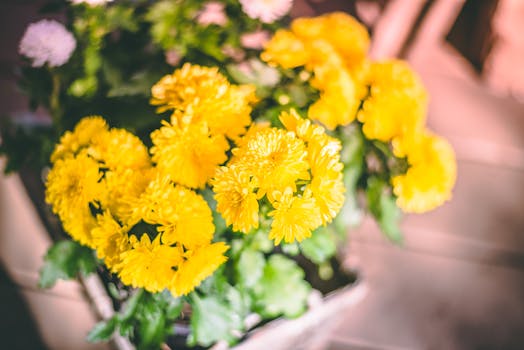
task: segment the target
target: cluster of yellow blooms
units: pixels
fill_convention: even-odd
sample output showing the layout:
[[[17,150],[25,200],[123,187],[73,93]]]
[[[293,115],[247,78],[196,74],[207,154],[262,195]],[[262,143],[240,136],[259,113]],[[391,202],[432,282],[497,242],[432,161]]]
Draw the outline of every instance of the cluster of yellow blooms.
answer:
[[[450,198],[456,175],[456,164],[453,150],[447,141],[429,132],[424,125],[428,99],[422,82],[406,63],[399,60],[372,62],[367,57],[369,38],[366,28],[346,13],[337,12],[313,18],[300,18],[293,21],[290,30],[278,30],[267,45],[261,56],[263,60],[286,69],[301,67],[313,73],[311,85],[319,90],[320,98],[309,106],[308,118],[319,121],[329,129],[347,125],[357,119],[361,124],[365,138],[389,142],[396,157],[406,157],[410,167],[406,174],[393,177],[392,181],[393,191],[397,197],[397,203],[405,212],[425,212],[438,206]]]
[[[122,129],[110,129],[100,116],[82,118],[73,131],[64,133],[51,158],[53,165],[47,177],[46,200],[61,219],[65,230],[77,241],[95,250],[110,270],[118,275],[124,284],[156,292],[168,289],[175,295],[188,294],[227,259],[224,255],[228,247],[224,242],[212,243],[215,229],[211,210],[205,199],[193,190],[211,183],[216,193],[217,209],[234,230],[246,233],[259,225],[259,201],[267,200],[275,208],[267,215],[273,218],[270,235],[277,245],[283,238],[286,242],[299,241],[311,235],[311,230],[331,221],[343,205],[344,197],[340,158],[341,142],[326,135],[323,128],[299,117],[296,112],[282,113],[281,120],[287,130],[251,123],[251,104],[256,101],[253,87],[232,85],[215,69],[186,64],[183,68],[161,79],[152,89],[152,104],[157,105],[160,112],[173,111],[170,120],[151,133],[153,145],[150,150],[134,135]],[[230,150],[230,144],[236,144],[236,148]],[[227,167],[220,168],[229,159]]]
[[[230,147],[228,140],[237,140],[251,123],[251,106],[256,100],[254,87],[250,85],[232,85],[217,69],[186,64],[182,68],[162,78],[152,89],[152,104],[158,106],[157,112],[172,111],[170,123],[164,122],[161,128],[153,132],[151,136],[154,146],[151,150],[153,160],[162,173],[170,175],[173,181],[191,188],[203,188],[207,182],[214,174],[216,167],[227,160],[226,153]]]
[[[226,166],[220,168],[212,182],[217,202],[217,210],[225,219],[227,225],[232,225],[234,230],[248,233],[253,229],[258,228],[260,207],[266,203],[274,209],[267,214],[273,218],[269,235],[276,243],[300,241],[311,236],[311,231],[324,224],[330,223],[343,205],[345,188],[342,179],[343,166],[340,160],[341,145],[339,141],[327,135],[323,127],[313,124],[309,120],[303,119],[293,110],[280,114],[280,119],[286,130],[276,128],[261,124],[254,124],[232,152],[233,156]]]
[[[229,247],[222,242],[211,243],[215,229],[210,208],[205,200],[195,192],[174,182],[170,176],[152,162],[145,146],[137,137],[122,129],[109,129],[103,118],[95,116],[82,119],[72,132],[65,132],[51,157],[53,165],[47,177],[46,201],[51,204],[54,212],[58,214],[66,231],[77,241],[95,250],[111,271],[118,274],[123,283],[155,292],[168,289],[175,295],[187,294],[226,260],[224,253]]]

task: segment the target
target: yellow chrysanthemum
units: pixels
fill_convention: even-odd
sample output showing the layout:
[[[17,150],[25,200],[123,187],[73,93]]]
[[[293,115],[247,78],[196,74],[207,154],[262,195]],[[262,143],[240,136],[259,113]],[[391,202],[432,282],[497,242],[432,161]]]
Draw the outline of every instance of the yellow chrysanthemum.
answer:
[[[267,121],[259,121],[255,122],[252,122],[247,131],[242,137],[235,141],[237,148],[242,148],[246,146],[247,141],[251,139],[255,134],[264,129],[267,129],[271,127],[271,123]],[[234,155],[231,159],[235,159]]]
[[[363,132],[367,138],[389,141],[396,137],[402,137],[422,128],[425,119],[427,104],[427,94],[421,81],[405,62],[395,60],[377,63],[372,63],[369,72],[367,83],[370,87],[370,96],[365,100],[357,118],[363,123]]]
[[[203,197],[192,191],[181,186],[173,186],[165,194],[165,201],[159,205],[158,212],[159,224],[158,231],[162,233],[162,243],[170,245],[176,243],[182,244],[185,248],[190,249],[209,243],[212,239],[215,228],[213,222],[211,210]]]
[[[259,208],[257,197],[254,191],[257,186],[255,178],[248,172],[236,166],[221,167],[212,183],[217,203],[217,211],[224,217],[227,226],[232,225],[233,230],[248,233],[259,225],[259,218],[258,214]]]
[[[307,159],[313,176],[334,179],[340,178],[343,166],[340,160],[340,152],[342,148],[340,141],[326,134],[325,129],[318,125],[313,124],[310,120],[301,118],[293,108],[288,112],[284,111],[280,114],[279,118],[287,130],[295,132],[299,138],[306,142],[307,146]]]
[[[283,240],[287,243],[291,243],[295,241],[300,241],[311,236],[311,232],[322,224],[319,208],[316,204],[315,200],[310,193],[304,192],[303,197],[294,196],[292,188],[288,187],[282,192],[275,191],[271,196],[274,200],[271,205],[276,209],[267,214],[273,217],[273,220],[269,234],[269,238],[274,240],[276,246]]]
[[[173,74],[164,76],[161,80],[154,85],[151,90],[152,95],[151,104],[158,106],[158,111],[163,112],[167,110],[178,110],[185,111],[191,106],[201,103],[202,100],[211,100],[220,99],[227,91],[229,87],[229,83],[226,78],[219,72],[217,67],[206,67],[185,63],[181,69],[174,70]]]
[[[84,117],[75,127],[73,131],[67,131],[61,138],[59,143],[55,148],[51,156],[51,161],[53,163],[62,158],[76,154],[81,148],[90,144],[94,136],[106,133],[108,130],[107,122],[99,116]]]
[[[340,160],[340,152],[342,147],[340,141],[327,135],[319,135],[312,139],[308,144],[308,163],[310,164],[311,172],[313,177],[329,179],[339,179],[342,175],[343,165]]]
[[[152,225],[158,225],[157,229],[162,235],[162,243],[169,245],[178,243],[189,249],[209,243],[213,237],[214,229],[212,214],[206,201],[192,190],[174,184],[168,176],[159,175],[151,181],[138,200],[132,204],[133,209],[132,222],[136,223],[141,220]]]
[[[163,77],[152,89],[152,96],[151,104],[159,106],[158,111],[174,110],[171,122],[178,125],[197,124],[206,123],[212,135],[225,135],[233,140],[243,133],[251,121],[250,114],[252,109],[251,105],[257,101],[255,94],[255,87],[251,85],[231,85],[226,78],[216,68],[204,67],[196,65],[186,64],[180,69],[176,70],[173,74]]]
[[[329,14],[311,18],[299,18],[294,20],[291,25],[292,32],[304,42],[311,42],[315,40],[322,39],[328,41],[349,65],[356,64],[365,59],[369,46],[369,36],[366,28],[353,17],[343,12],[334,12]]]
[[[190,125],[183,127],[163,122],[163,126],[152,133],[151,137],[154,145],[151,149],[152,157],[159,171],[164,174],[169,175],[174,182],[193,188],[203,188],[208,180],[214,175],[218,166],[227,160],[226,152],[229,148],[229,144],[223,135],[210,135],[208,128],[204,125]]]
[[[118,129],[114,128],[107,132],[97,134],[92,137],[92,145],[88,151],[89,155],[98,160],[107,168],[112,170],[117,169],[139,169],[151,167],[151,162],[147,149],[140,139],[131,133],[123,129]]]
[[[101,198],[103,187],[100,181],[102,175],[99,169],[98,163],[90,157],[84,151],[76,156],[57,160],[51,169],[47,177],[46,186],[46,202],[52,206],[53,211],[63,217],[67,216],[68,212],[82,210],[88,207],[89,203]]]
[[[282,111],[280,115],[279,114],[279,119],[287,130],[293,132],[301,139],[306,142],[308,142],[314,138],[318,136],[326,135],[324,128],[311,122],[311,120],[302,118],[296,111],[295,109],[291,109],[288,111]]]
[[[182,252],[179,248],[161,244],[159,235],[152,242],[147,234],[142,234],[140,241],[133,235],[130,236],[130,244],[132,248],[121,253],[121,262],[115,266],[121,281],[125,284],[137,288],[143,288],[151,293],[160,292],[169,286],[175,275],[175,268],[183,261]]]
[[[181,125],[205,123],[209,128],[210,133],[214,135],[224,135],[233,140],[235,140],[246,131],[246,127],[251,123],[251,118],[250,114],[252,110],[251,105],[257,100],[255,94],[255,87],[250,85],[235,86],[231,85],[219,99],[200,100],[194,105],[189,106],[185,111],[176,110],[171,117],[171,123]]]
[[[402,151],[396,150],[397,154],[404,153],[407,157],[410,166],[405,175],[399,175],[392,178],[393,191],[397,198],[397,204],[404,212],[422,213],[433,209],[442,204],[451,198],[451,194],[456,178],[456,162],[453,149],[449,143],[444,139],[426,132],[409,141],[409,148],[404,145]]]
[[[116,169],[118,170],[106,171],[103,180],[106,189],[101,200],[102,207],[107,208],[120,223],[133,226],[140,219],[132,218],[133,207],[136,202],[147,186],[153,173],[153,169]]]
[[[287,30],[279,29],[265,46],[265,48],[260,57],[265,61],[273,65],[278,65],[284,68],[293,68],[305,65],[309,60],[309,52],[303,42],[293,33]]]
[[[312,80],[311,85],[320,90],[320,98],[308,108],[308,118],[319,121],[327,128],[331,130],[340,125],[346,125],[352,122],[356,117],[360,102],[354,82],[349,73],[342,68],[337,66],[326,66],[318,69],[319,74]]]
[[[120,254],[130,248],[127,227],[120,225],[113,217],[109,211],[107,211],[97,216],[97,224],[91,231],[92,240],[94,248],[96,251],[98,258],[103,259],[107,267],[111,270],[120,262]]]
[[[279,118],[287,129],[294,132],[307,143],[307,159],[310,166],[312,177],[311,183],[307,185],[306,190],[311,192],[320,211],[321,218],[323,224],[330,222],[337,214],[341,208],[345,199],[344,195],[345,189],[342,179],[342,175],[343,165],[340,161],[340,152],[342,147],[339,140],[333,138],[327,135],[322,127],[312,124],[310,120],[302,119],[293,109],[288,112],[282,112]]]
[[[344,184],[342,180],[342,175],[336,179],[332,179],[320,177],[313,177],[311,183],[306,187],[306,191],[311,191],[312,195],[315,200],[315,204],[319,209],[322,224],[326,224],[332,221],[336,216],[344,204],[345,198],[344,194],[345,190]]]
[[[336,67],[340,70],[341,69],[345,69],[345,65],[343,59],[333,46],[327,40],[321,39],[316,39],[308,43],[307,47],[310,53],[308,62],[306,64],[306,68],[310,71],[314,71],[316,76],[322,79],[322,71],[324,67]]]
[[[78,209],[72,208],[70,210],[59,215],[64,230],[75,240],[84,245],[94,249],[94,246],[91,233],[92,229],[96,227],[96,220],[92,215],[90,210],[87,206],[83,208]]]
[[[180,264],[175,275],[170,282],[169,288],[172,294],[176,296],[188,294],[204,280],[208,277],[222,264],[228,259],[223,255],[229,247],[224,242],[219,242],[203,246],[193,251],[189,251],[184,254],[185,261]]]
[[[309,166],[306,160],[307,153],[304,142],[297,138],[293,132],[287,132],[281,129],[273,128],[262,129],[246,141],[245,147],[232,150],[235,155],[235,160],[243,167],[257,178],[259,187],[259,196],[262,196],[266,193],[271,192],[275,189],[283,189],[287,187],[295,188],[295,182],[300,179],[309,180],[309,175],[308,170]]]

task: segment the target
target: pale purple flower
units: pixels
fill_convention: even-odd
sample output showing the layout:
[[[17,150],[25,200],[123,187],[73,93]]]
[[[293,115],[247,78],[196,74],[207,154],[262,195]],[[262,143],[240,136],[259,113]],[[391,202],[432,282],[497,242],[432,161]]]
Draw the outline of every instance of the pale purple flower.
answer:
[[[48,20],[44,19],[29,25],[22,38],[19,45],[19,53],[31,59],[33,67],[40,67],[47,63],[51,67],[61,66],[68,61],[76,47],[76,41],[73,35],[60,23],[54,20]]]
[[[80,4],[84,3],[90,6],[96,6],[103,5],[107,3],[114,1],[112,0],[68,0],[73,4]]]
[[[219,2],[212,1],[204,3],[202,10],[198,14],[196,19],[199,24],[205,26],[213,24],[220,26],[224,26],[227,22],[227,18],[228,19],[224,10],[224,4]]]
[[[182,58],[182,56],[180,52],[178,50],[174,49],[171,49],[165,52],[165,58],[167,63],[172,66],[177,66],[180,62]]]
[[[227,56],[238,62],[244,59],[245,57],[245,53],[242,49],[233,47],[233,46],[227,44],[222,47],[222,52]]]
[[[239,0],[243,10],[250,18],[257,19],[265,23],[271,23],[280,18],[286,15],[290,10],[293,4],[293,0]]]
[[[258,30],[258,31],[242,34],[240,38],[241,44],[244,48],[259,50],[263,48],[264,44],[268,42],[270,38],[269,32],[264,30]]]

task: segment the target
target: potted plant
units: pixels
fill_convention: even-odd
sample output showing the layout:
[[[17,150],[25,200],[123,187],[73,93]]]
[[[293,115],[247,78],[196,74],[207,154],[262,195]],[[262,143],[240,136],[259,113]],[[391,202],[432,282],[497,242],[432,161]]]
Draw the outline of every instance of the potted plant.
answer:
[[[50,286],[59,278],[71,278],[98,270],[112,299],[116,314],[98,324],[88,336],[91,341],[109,340],[116,332],[143,350],[177,343],[176,335],[184,335],[184,344],[207,347],[221,341],[231,345],[243,340],[254,324],[262,324],[279,317],[295,318],[306,312],[313,285],[326,293],[341,286],[322,281],[354,282],[352,276],[342,278],[334,261],[357,211],[369,210],[387,237],[398,243],[402,238],[398,225],[401,211],[426,212],[450,198],[456,171],[453,151],[447,142],[425,128],[427,94],[419,78],[405,62],[396,60],[373,62],[367,56],[369,37],[366,29],[352,17],[342,12],[292,20],[288,30],[280,19],[290,9],[291,1],[280,2],[272,7],[256,1],[164,2],[74,1],[66,6],[69,30],[57,22],[43,21],[29,27],[20,45],[21,54],[28,58],[21,83],[34,105],[47,107],[53,122],[44,128],[4,128],[2,151],[8,155],[10,171],[32,160],[38,169],[45,168],[45,198],[48,223],[63,228],[71,239],[57,241],[47,254],[41,276],[42,287]],[[40,144],[41,155],[25,153],[20,144]]]

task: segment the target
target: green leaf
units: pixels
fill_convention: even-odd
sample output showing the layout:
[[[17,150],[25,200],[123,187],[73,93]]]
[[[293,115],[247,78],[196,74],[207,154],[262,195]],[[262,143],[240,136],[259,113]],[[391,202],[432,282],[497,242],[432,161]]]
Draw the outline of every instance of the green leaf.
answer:
[[[215,226],[215,235],[219,235],[226,231],[227,227],[225,221],[221,215],[216,211],[216,207],[217,203],[214,197],[214,194],[212,190],[208,188],[206,188],[200,192],[208,204],[212,211],[213,218],[213,222]]]
[[[343,146],[341,153],[341,162],[345,165],[344,172],[344,181],[347,191],[354,191],[359,178],[362,173],[364,162],[364,137],[359,127],[353,123],[342,129],[338,137],[341,139]]]
[[[118,325],[118,320],[116,316],[115,316],[107,320],[97,323],[89,333],[86,339],[90,342],[106,341],[110,339],[112,335],[115,331]]]
[[[299,254],[300,252],[300,250],[298,244],[295,242],[291,243],[281,243],[280,246],[282,250],[282,252],[290,256],[295,256]]]
[[[234,312],[232,316],[238,319],[234,322],[241,324],[243,319],[251,312],[252,300],[251,296],[246,289],[239,289],[232,286],[229,286],[225,295],[227,301],[231,308]]]
[[[397,205],[394,197],[390,195],[382,196],[381,205],[381,210],[382,216],[379,222],[379,225],[381,229],[386,235],[390,240],[396,243],[403,243],[403,238],[402,233],[399,227],[399,223],[401,216],[401,212]]]
[[[325,262],[335,255],[336,251],[336,237],[329,232],[326,227],[321,227],[313,232],[311,237],[305,240],[300,243],[300,248],[303,254],[310,260],[316,264],[320,264]]]
[[[235,342],[236,338],[231,331],[243,329],[239,317],[236,317],[231,307],[226,303],[219,299],[217,295],[209,295],[204,297],[200,297],[195,293],[190,294],[190,303],[192,307],[191,326],[192,335],[189,340],[189,345],[193,345],[198,344],[202,346],[209,346],[220,340],[224,340],[231,344]]]
[[[310,285],[304,280],[304,272],[296,263],[283,255],[276,254],[271,256],[265,266],[262,278],[253,288],[256,303],[261,314],[266,317],[270,318],[278,316],[282,314],[288,317],[297,317],[305,311],[307,299],[311,289]]]
[[[165,315],[160,311],[152,313],[148,313],[147,317],[142,318],[139,327],[140,340],[139,342],[138,349],[158,349],[167,336],[166,331],[166,322]]]
[[[396,243],[402,243],[403,238],[399,226],[399,222],[401,215],[400,209],[397,207],[394,196],[390,192],[387,184],[382,180],[376,177],[369,177],[367,184],[367,198],[369,210],[375,218],[381,230],[387,238]]]
[[[145,291],[142,289],[137,289],[135,293],[127,300],[123,307],[124,311],[120,313],[120,321],[123,322],[128,320],[134,317],[136,313],[138,307],[144,298],[145,296]]]
[[[69,279],[76,278],[78,274],[86,275],[96,270],[96,260],[92,250],[73,241],[60,241],[50,247],[44,259],[44,265],[40,272],[39,286],[42,288],[49,288],[53,286],[58,279]]]
[[[262,275],[264,270],[265,262],[264,256],[261,252],[253,250],[245,250],[241,253],[240,257],[236,263],[235,267],[239,282],[244,286],[249,288],[254,286],[258,282]]]
[[[348,229],[356,226],[361,222],[363,215],[363,211],[359,206],[357,200],[357,196],[356,192],[347,191],[345,201],[339,213],[335,218],[332,224],[328,226],[329,229],[334,231],[339,239],[344,240],[347,235]]]
[[[273,241],[269,239],[267,231],[263,229],[259,229],[250,235],[252,235],[252,240],[250,245],[250,249],[260,251],[264,253],[268,253],[270,252],[274,249],[274,245]]]

